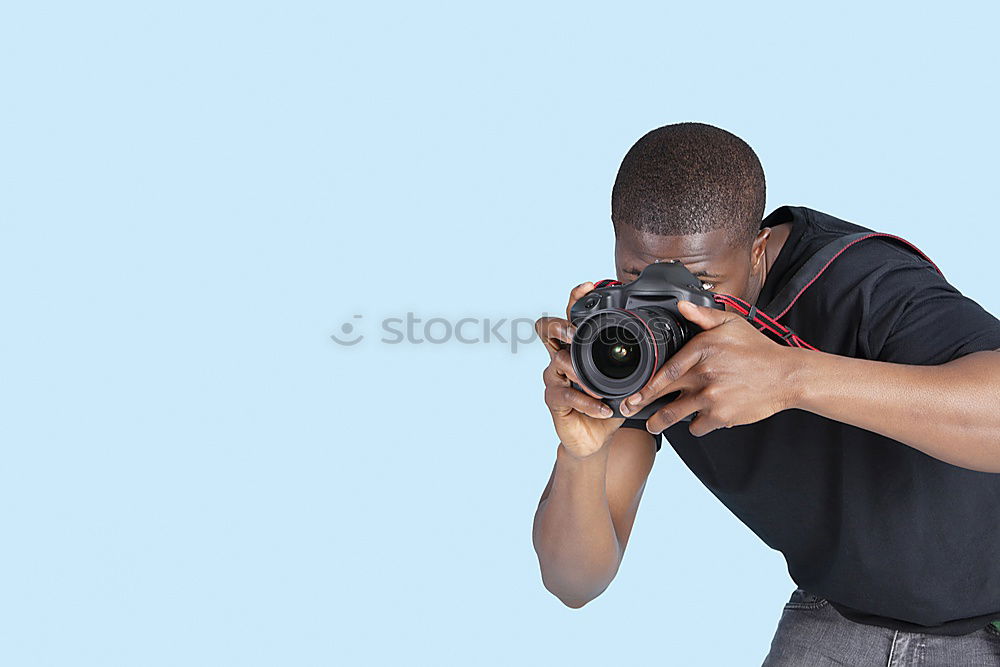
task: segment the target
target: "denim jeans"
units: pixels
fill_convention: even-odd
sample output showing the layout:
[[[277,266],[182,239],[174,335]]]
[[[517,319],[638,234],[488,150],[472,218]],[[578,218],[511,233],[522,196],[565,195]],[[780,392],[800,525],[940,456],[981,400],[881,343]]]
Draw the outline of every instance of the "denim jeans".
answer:
[[[948,636],[906,632],[849,621],[838,613],[827,601],[797,588],[784,608],[768,654],[761,667],[817,667],[834,665],[856,667],[878,666],[885,667],[919,666],[926,667],[961,667],[1000,666],[1000,633],[992,625],[963,636]]]

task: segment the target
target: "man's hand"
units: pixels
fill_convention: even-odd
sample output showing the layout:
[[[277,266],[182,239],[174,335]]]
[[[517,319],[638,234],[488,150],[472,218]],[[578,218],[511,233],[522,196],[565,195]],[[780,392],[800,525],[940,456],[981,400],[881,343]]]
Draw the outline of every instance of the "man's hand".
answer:
[[[679,301],[680,314],[703,329],[667,360],[644,387],[621,405],[623,414],[631,415],[658,398],[678,390],[682,394],[647,419],[647,431],[658,433],[695,412],[699,413],[688,428],[693,435],[702,436],[716,429],[757,422],[792,406],[794,399],[790,377],[796,370],[798,358],[791,350],[768,338],[738,314]]]
[[[543,374],[545,389],[545,401],[551,413],[557,434],[564,448],[572,455],[578,458],[584,458],[600,450],[625,420],[611,417],[613,411],[594,395],[570,387],[572,381],[582,386],[572,366],[568,346],[572,341],[574,328],[568,320],[570,310],[575,301],[594,289],[594,284],[589,282],[580,285],[572,290],[567,307],[567,319],[548,317],[538,319],[535,325],[536,331],[550,355],[550,362]]]

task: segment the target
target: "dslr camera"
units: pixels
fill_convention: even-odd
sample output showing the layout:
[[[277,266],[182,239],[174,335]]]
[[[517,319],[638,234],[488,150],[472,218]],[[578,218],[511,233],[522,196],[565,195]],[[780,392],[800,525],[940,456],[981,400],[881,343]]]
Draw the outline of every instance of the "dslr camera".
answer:
[[[724,309],[723,305],[716,302],[713,293],[703,288],[700,281],[677,260],[649,264],[634,281],[624,284],[611,280],[599,281],[596,288],[576,301],[570,310],[570,321],[577,327],[570,348],[572,365],[581,383],[613,410],[615,417],[624,417],[619,408],[621,401],[641,389],[672,355],[702,329],[684,318],[678,311],[677,301],[683,299],[701,306]],[[628,418],[644,420],[678,396],[676,390],[656,400]],[[688,415],[682,421],[691,421],[695,415]]]

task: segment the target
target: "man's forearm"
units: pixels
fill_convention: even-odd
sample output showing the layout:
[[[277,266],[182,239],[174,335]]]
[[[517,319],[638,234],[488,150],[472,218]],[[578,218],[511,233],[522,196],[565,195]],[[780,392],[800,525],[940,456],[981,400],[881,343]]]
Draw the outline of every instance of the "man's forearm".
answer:
[[[791,379],[794,389],[793,407],[878,433],[902,442],[938,459],[966,468],[990,472],[1000,472],[1000,351],[975,352],[945,364],[934,366],[909,365],[857,359],[804,349],[787,349],[798,357]]]
[[[606,476],[609,445],[583,459],[575,458],[559,445],[552,485],[547,498],[540,504],[534,519],[533,539],[545,587],[569,606],[579,607],[598,595],[610,584],[618,569],[621,552],[611,515],[606,490]]]

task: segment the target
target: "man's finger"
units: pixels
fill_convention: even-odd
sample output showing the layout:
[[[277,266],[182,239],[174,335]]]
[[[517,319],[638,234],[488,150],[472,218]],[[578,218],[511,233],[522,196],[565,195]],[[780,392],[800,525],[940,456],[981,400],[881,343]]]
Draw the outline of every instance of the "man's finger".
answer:
[[[553,355],[550,363],[546,368],[546,372],[553,374],[553,376],[559,378],[559,386],[569,386],[569,382],[578,382],[578,380],[567,350],[560,350]]]
[[[582,391],[595,398],[600,399],[601,397],[588,389],[580,380],[573,366],[570,354],[568,350],[563,349],[557,352],[552,358],[550,366],[554,368],[560,375],[576,383],[580,387]]]
[[[690,370],[704,359],[705,349],[696,336],[682,347],[679,351],[669,358],[644,387],[624,401],[621,406],[623,414],[633,414],[644,406],[661,397],[673,391],[692,388],[691,381],[684,377]]]
[[[567,320],[570,319],[570,311],[575,302],[582,297],[595,289],[595,284],[588,281],[577,286],[571,291],[566,311],[566,316]]]
[[[646,423],[646,427],[649,432],[654,434],[659,433],[680,421],[689,415],[699,411],[704,407],[704,401],[697,395],[682,395],[667,404],[649,417]]]
[[[561,373],[557,366],[551,363],[543,370],[542,378],[545,386],[560,387],[569,387],[571,381],[565,374]]]
[[[613,416],[613,411],[606,405],[600,401],[574,389],[563,387],[546,387],[545,394],[545,401],[549,408],[556,411],[563,411],[567,409],[575,410],[594,418],[605,419]]]
[[[740,318],[736,315],[727,311],[698,305],[686,300],[678,300],[678,309],[680,314],[703,329],[706,330],[716,327],[728,321]]]
[[[726,428],[729,426],[713,416],[711,412],[699,412],[699,415],[693,420],[689,426],[689,432],[696,437],[701,437],[717,429]]]
[[[537,320],[535,324],[535,331],[539,338],[545,346],[551,357],[561,349],[572,342],[574,328],[566,319],[551,317],[542,317]]]

